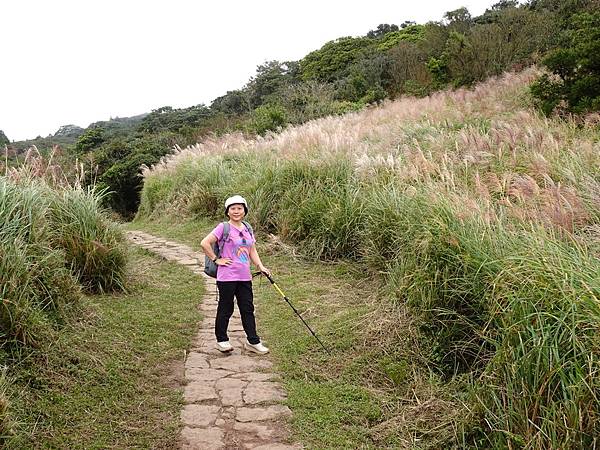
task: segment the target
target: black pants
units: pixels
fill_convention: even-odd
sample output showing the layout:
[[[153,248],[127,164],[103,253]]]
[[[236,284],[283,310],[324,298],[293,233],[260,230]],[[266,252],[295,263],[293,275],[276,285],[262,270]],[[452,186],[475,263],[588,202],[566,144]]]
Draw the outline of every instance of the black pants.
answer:
[[[215,333],[217,342],[228,341],[227,331],[229,320],[233,313],[234,309],[234,295],[237,300],[243,327],[248,340],[252,344],[256,344],[260,342],[260,338],[256,333],[256,328],[254,312],[252,285],[252,281],[217,281],[217,285],[219,293],[219,298],[216,318],[215,323]]]

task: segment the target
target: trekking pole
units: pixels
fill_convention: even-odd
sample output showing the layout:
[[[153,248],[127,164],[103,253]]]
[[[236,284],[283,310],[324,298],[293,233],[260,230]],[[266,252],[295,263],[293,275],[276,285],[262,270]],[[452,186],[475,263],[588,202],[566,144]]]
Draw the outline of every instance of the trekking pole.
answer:
[[[259,272],[256,274],[261,274],[265,275],[270,282],[282,297],[288,304],[315,338],[326,352],[331,355],[330,351],[329,351],[311,328],[302,317],[290,301],[288,297],[284,293],[276,283],[271,276],[264,272]]]

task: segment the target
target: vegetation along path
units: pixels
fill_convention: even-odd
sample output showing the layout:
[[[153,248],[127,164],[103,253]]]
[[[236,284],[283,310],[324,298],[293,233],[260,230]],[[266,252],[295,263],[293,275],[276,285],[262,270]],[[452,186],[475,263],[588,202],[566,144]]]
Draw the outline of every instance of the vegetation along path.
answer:
[[[128,236],[131,241],[168,260],[175,261],[187,267],[195,273],[204,276],[208,289],[200,307],[203,314],[203,320],[191,350],[187,355],[185,366],[184,408],[180,416],[184,426],[181,435],[181,447],[187,449],[258,449],[281,450],[302,448],[301,446],[285,444],[288,434],[283,420],[291,415],[289,408],[280,403],[286,396],[276,379],[276,375],[270,372],[273,364],[264,356],[255,356],[243,350],[244,334],[238,310],[234,314],[229,325],[230,339],[235,348],[233,352],[224,355],[214,348],[214,335],[213,330],[217,304],[216,297],[215,280],[206,276],[202,268],[203,255],[186,246],[138,231],[129,231]]]

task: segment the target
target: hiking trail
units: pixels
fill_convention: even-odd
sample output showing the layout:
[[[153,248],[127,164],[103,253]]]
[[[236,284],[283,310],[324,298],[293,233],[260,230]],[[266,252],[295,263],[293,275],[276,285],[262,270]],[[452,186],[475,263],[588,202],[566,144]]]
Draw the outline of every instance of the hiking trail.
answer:
[[[184,407],[180,415],[184,426],[180,436],[179,447],[183,449],[221,450],[240,449],[271,450],[294,450],[304,448],[299,444],[291,445],[287,443],[289,434],[284,420],[292,415],[290,408],[280,403],[287,397],[277,380],[277,375],[272,372],[272,363],[267,356],[256,355],[243,349],[245,337],[237,307],[230,321],[228,332],[234,350],[226,355],[215,349],[214,323],[217,306],[216,281],[203,273],[204,255],[186,246],[139,231],[128,231],[127,235],[130,241],[169,261],[177,262],[203,277],[207,290],[199,307],[203,315],[200,327],[185,360]]]

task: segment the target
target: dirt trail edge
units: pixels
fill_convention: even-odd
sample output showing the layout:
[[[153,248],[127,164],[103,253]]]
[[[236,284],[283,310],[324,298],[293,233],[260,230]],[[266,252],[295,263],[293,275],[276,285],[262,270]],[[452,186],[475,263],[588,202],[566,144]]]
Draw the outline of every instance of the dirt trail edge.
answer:
[[[230,322],[229,329],[230,341],[234,347],[234,351],[224,355],[215,349],[214,326],[217,304],[215,280],[203,274],[203,255],[186,246],[139,231],[131,231],[127,233],[130,241],[166,259],[184,265],[194,273],[203,276],[208,290],[200,306],[203,316],[200,328],[185,361],[184,407],[181,413],[181,419],[184,425],[180,438],[179,447],[185,449],[215,450],[220,449],[290,450],[304,448],[298,444],[292,445],[286,444],[288,437],[285,421],[291,414],[289,408],[280,403],[287,397],[271,370],[273,365],[266,356],[258,356],[242,349],[245,336],[237,308]]]

